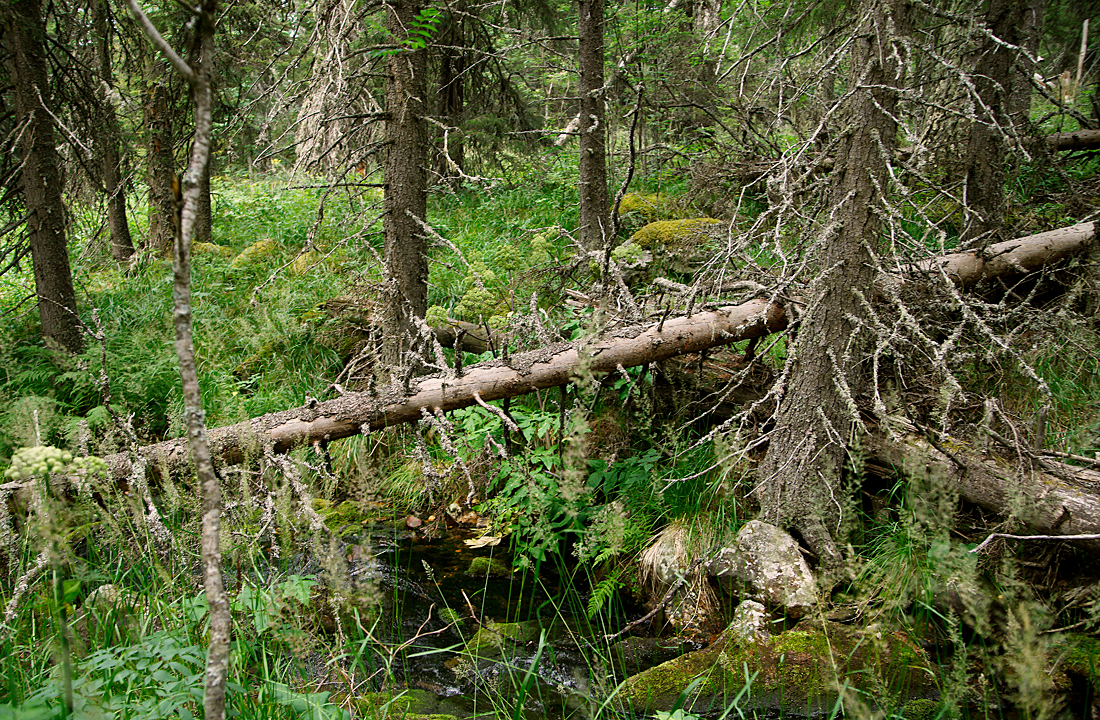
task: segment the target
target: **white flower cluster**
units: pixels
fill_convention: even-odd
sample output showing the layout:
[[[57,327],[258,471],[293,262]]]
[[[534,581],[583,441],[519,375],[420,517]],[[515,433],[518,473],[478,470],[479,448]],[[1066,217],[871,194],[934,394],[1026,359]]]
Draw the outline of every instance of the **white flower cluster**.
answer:
[[[107,466],[104,460],[96,456],[75,457],[69,452],[50,446],[36,446],[18,450],[13,456],[11,466],[4,472],[4,477],[11,481],[18,481],[59,472],[70,472],[85,475],[93,475],[106,476]]]

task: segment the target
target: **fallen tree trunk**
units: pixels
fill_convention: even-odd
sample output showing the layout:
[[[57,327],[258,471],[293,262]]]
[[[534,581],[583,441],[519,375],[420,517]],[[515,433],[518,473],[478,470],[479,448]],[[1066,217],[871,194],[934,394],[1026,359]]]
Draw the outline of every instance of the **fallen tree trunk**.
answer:
[[[1086,150],[1100,148],[1100,130],[1077,130],[1079,131],[1066,132],[1049,135],[1044,138],[1050,148],[1057,151]]]
[[[976,252],[954,253],[906,266],[904,274],[908,276],[943,275],[961,288],[971,288],[982,282],[1033,272],[1083,250],[1096,236],[1096,223],[1089,222],[992,244],[980,254]],[[906,282],[904,278],[895,275],[880,279],[879,285]]]
[[[880,437],[871,441],[868,450],[874,463],[888,467],[915,468],[945,478],[958,492],[961,499],[1001,516],[1016,517],[1035,533],[1053,535],[1100,534],[1100,472],[1054,462],[1062,477],[1043,471],[1014,467],[992,459],[983,458],[968,450],[952,448],[946,452],[923,438],[911,436],[898,443]],[[1084,540],[1073,544],[1100,555],[1100,541]]]
[[[603,340],[579,340],[468,367],[459,376],[423,378],[413,381],[408,389],[393,385],[379,393],[348,393],[338,398],[272,414],[208,432],[212,454],[223,465],[238,463],[270,444],[279,453],[298,445],[330,441],[397,424],[418,421],[426,413],[444,412],[477,404],[530,393],[538,389],[563,385],[583,376],[598,375],[728,343],[760,337],[785,328],[787,321],[782,307],[764,300],[753,300],[742,305],[703,312],[650,325],[622,330]],[[179,473],[187,471],[191,464],[185,439],[176,439],[141,448],[139,454],[160,472]],[[106,457],[111,475],[122,483],[134,472],[129,452]]]

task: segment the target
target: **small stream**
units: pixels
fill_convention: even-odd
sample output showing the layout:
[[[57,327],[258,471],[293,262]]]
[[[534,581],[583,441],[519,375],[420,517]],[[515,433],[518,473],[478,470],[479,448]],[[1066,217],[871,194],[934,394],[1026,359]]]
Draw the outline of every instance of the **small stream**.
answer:
[[[442,537],[430,540],[409,529],[377,526],[347,546],[350,573],[354,579],[376,581],[382,597],[382,616],[373,633],[388,648],[406,647],[390,659],[378,651],[371,656],[372,669],[388,667],[397,684],[414,703],[409,712],[443,713],[466,717],[503,711],[510,716],[521,695],[527,716],[551,719],[592,715],[601,698],[622,678],[612,668],[603,634],[618,631],[630,618],[618,617],[614,628],[591,628],[584,618],[588,590],[582,580],[580,592],[562,588],[570,584],[548,565],[521,573],[512,571],[512,558],[504,542],[497,546],[472,549],[462,542],[475,536],[453,528]],[[493,564],[493,572],[471,570],[471,563]],[[629,609],[635,618],[645,611],[638,607]]]

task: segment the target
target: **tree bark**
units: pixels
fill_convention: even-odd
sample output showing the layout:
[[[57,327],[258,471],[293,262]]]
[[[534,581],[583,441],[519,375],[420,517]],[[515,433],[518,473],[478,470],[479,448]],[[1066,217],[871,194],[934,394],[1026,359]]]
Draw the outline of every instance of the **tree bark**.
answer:
[[[163,39],[134,0],[130,0],[131,9],[148,36],[190,86],[194,102],[194,138],[189,162],[182,179],[180,215],[174,226],[174,259],[173,316],[184,403],[184,416],[190,457],[203,494],[203,514],[201,548],[205,590],[209,608],[209,645],[204,684],[204,715],[206,720],[224,720],[226,683],[228,672],[231,613],[222,578],[220,527],[222,505],[220,481],[215,472],[205,424],[192,335],[191,286],[191,246],[202,192],[203,178],[209,161],[212,130],[212,99],[211,82],[214,58],[213,42],[216,14],[216,0],[206,0],[194,8],[197,39],[197,52],[193,67],[181,59]]]
[[[1082,150],[1090,150],[1100,148],[1100,130],[1080,130],[1070,132],[1058,133],[1046,136],[1045,141],[1051,149],[1059,151]]]
[[[828,574],[844,565],[835,537],[840,532],[842,487],[840,482],[848,444],[860,421],[855,401],[863,382],[863,349],[868,339],[860,336],[857,325],[864,316],[863,301],[871,298],[874,262],[867,248],[878,243],[883,200],[877,188],[887,185],[886,163],[896,148],[896,88],[905,66],[896,59],[906,55],[897,35],[906,23],[904,0],[886,3],[864,0],[862,20],[851,50],[852,89],[846,101],[847,139],[837,156],[836,174],[829,206],[838,226],[827,225],[816,260],[821,273],[788,362],[792,377],[780,401],[776,427],[771,433],[768,450],[758,470],[758,496],[763,520],[797,531]]]
[[[958,286],[968,288],[983,282],[1036,271],[1044,266],[1078,253],[1097,238],[1097,222],[1088,222],[1002,242],[987,247],[984,252],[969,252],[955,253],[909,266],[907,270],[912,274],[935,275],[941,274],[951,279]]]
[[[971,121],[967,156],[962,238],[964,243],[980,241],[984,245],[999,240],[1006,209],[1004,189],[1005,169],[1013,120],[1009,113],[1011,90],[1015,85],[1016,64],[1013,58],[1018,51],[1006,47],[1003,43],[1018,44],[1027,9],[1026,4],[1017,0],[987,0],[985,23],[993,37],[984,37],[973,61],[973,80],[977,97],[977,116]]]
[[[461,376],[423,378],[413,382],[407,395],[398,383],[379,393],[348,393],[338,398],[256,418],[231,426],[209,431],[212,453],[224,464],[234,464],[254,455],[267,443],[280,453],[301,444],[335,440],[393,425],[419,421],[425,412],[442,412],[524,394],[569,383],[582,371],[600,374],[729,343],[763,336],[786,327],[786,318],[781,307],[763,300],[754,300],[739,306],[723,308],[645,326],[625,329],[604,340],[583,340],[510,356],[509,361],[496,360],[467,367]],[[142,448],[140,453],[162,472],[175,474],[191,472],[186,440],[178,439]],[[115,480],[124,483],[132,471],[131,460],[125,452],[106,458]]]
[[[427,213],[427,155],[428,137],[426,120],[427,54],[423,39],[412,32],[413,24],[423,7],[420,0],[388,0],[385,7],[387,29],[399,49],[387,56],[386,100],[387,104],[384,206],[385,261],[387,277],[394,287],[387,327],[386,361],[392,365],[403,365],[401,355],[408,347],[406,339],[417,335],[412,317],[424,318],[427,308],[427,281],[428,275],[427,240],[417,221],[425,221]]]
[[[176,167],[174,151],[174,139],[170,95],[160,62],[154,59],[150,63],[150,77],[146,86],[143,106],[147,148],[147,179],[149,191],[149,232],[148,245],[158,257],[171,255],[175,232],[174,224],[178,211]]]
[[[44,40],[46,31],[38,0],[11,0],[2,12],[16,115],[22,125],[20,146],[23,190],[28,217],[27,225],[42,332],[46,340],[71,353],[79,353],[83,348],[82,325],[76,312],[77,304],[67,250],[65,209],[61,193],[62,179],[60,162],[55,145],[53,119],[48,107],[50,99]]]
[[[580,102],[579,143],[579,221],[578,238],[583,247],[590,250],[604,247],[610,240],[611,223],[607,182],[606,151],[606,116],[604,104],[604,0],[578,0],[579,17],[578,22],[579,47],[578,52]]]
[[[121,133],[114,103],[112,98],[114,85],[111,56],[109,25],[109,6],[107,0],[94,0],[94,22],[98,43],[98,70],[102,83],[101,90],[104,96],[100,104],[102,126],[96,134],[102,168],[104,189],[107,195],[108,225],[111,241],[111,257],[119,263],[127,263],[134,252],[127,216],[124,176],[119,149],[121,145]]]
[[[881,438],[872,438],[866,450],[873,462],[884,468],[908,468],[930,473],[958,491],[961,499],[1001,516],[1016,517],[1034,533],[1058,535],[1100,534],[1100,496],[1095,491],[1100,485],[1100,472],[1048,461],[1060,469],[1059,476],[1047,471],[1034,471],[952,446],[950,456],[924,438],[910,436],[897,443]],[[1077,541],[1076,544],[1094,553],[1100,553],[1100,541]]]

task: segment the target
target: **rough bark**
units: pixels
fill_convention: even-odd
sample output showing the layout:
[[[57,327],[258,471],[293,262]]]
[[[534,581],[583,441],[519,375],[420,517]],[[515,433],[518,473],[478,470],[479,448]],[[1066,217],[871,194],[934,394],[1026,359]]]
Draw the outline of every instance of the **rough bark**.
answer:
[[[840,479],[846,459],[846,450],[859,416],[854,399],[863,383],[862,355],[866,339],[859,336],[856,324],[864,317],[863,298],[870,298],[874,279],[873,260],[867,248],[875,244],[883,223],[879,212],[884,202],[877,188],[886,186],[886,163],[896,148],[896,125],[892,115],[897,101],[896,85],[904,68],[896,59],[904,56],[904,48],[894,42],[905,21],[903,2],[864,1],[862,20],[851,50],[852,88],[846,101],[847,135],[836,160],[836,177],[829,203],[836,225],[829,225],[819,243],[817,262],[821,274],[813,289],[811,306],[803,318],[790,362],[791,378],[782,398],[766,455],[758,470],[758,495],[762,519],[796,531],[829,573],[844,565],[834,534],[839,531],[842,489]]]
[[[580,148],[579,169],[579,219],[578,240],[585,249],[603,248],[610,239],[611,225],[606,162],[606,116],[604,104],[604,0],[578,0],[579,15],[578,24],[579,45],[578,54],[580,102],[579,143]]]
[[[121,133],[114,103],[112,99],[114,85],[111,56],[109,25],[109,6],[107,0],[94,0],[94,24],[98,42],[97,53],[98,72],[102,83],[100,89],[103,96],[100,105],[101,126],[95,136],[100,155],[104,189],[108,199],[107,209],[112,258],[120,263],[127,263],[134,252],[127,216],[124,176],[119,149],[121,145]]]
[[[387,56],[386,100],[387,104],[384,206],[385,259],[387,276],[395,289],[387,331],[394,335],[385,355],[391,364],[399,364],[405,337],[415,335],[411,316],[423,318],[427,309],[427,241],[418,222],[427,220],[427,151],[428,141],[425,100],[426,96],[427,55],[423,39],[412,33],[413,23],[423,6],[419,0],[391,0],[385,6],[387,30],[400,49]]]
[[[910,436],[897,443],[873,437],[865,449],[873,463],[885,468],[899,468],[931,473],[956,489],[961,499],[1001,516],[1015,517],[1036,533],[1056,535],[1100,534],[1100,472],[1044,460],[1047,465],[1058,469],[1058,474],[983,456],[953,444],[949,455],[919,436]],[[1075,543],[1095,553],[1100,553],[1100,541],[1080,541]]]
[[[65,210],[61,193],[62,181],[60,161],[55,145],[54,120],[48,107],[51,101],[46,70],[45,39],[46,30],[38,0],[13,0],[0,12],[4,25],[4,41],[7,46],[9,67],[16,115],[22,125],[20,145],[23,191],[27,216],[27,225],[42,332],[47,341],[70,353],[79,353],[83,348],[82,325],[76,313],[77,304],[67,250]]]
[[[175,232],[174,224],[178,211],[176,191],[176,169],[170,95],[160,62],[153,61],[143,103],[147,150],[147,180],[149,191],[149,232],[148,245],[157,256],[168,256],[172,251]]]
[[[173,316],[184,403],[184,418],[190,457],[203,494],[203,515],[201,547],[205,590],[209,608],[209,646],[204,685],[204,713],[206,720],[224,720],[226,681],[228,672],[231,614],[222,579],[220,525],[222,506],[220,481],[215,472],[206,429],[196,365],[192,329],[191,292],[191,247],[202,191],[203,178],[209,161],[212,130],[212,102],[211,81],[214,57],[213,39],[216,15],[216,0],[206,0],[194,9],[198,43],[194,68],[183,61],[162,38],[134,1],[130,0],[131,9],[154,44],[190,86],[194,102],[194,138],[189,162],[182,179],[182,204],[173,243],[174,255]]]
[[[224,464],[234,464],[255,456],[266,443],[280,453],[298,445],[339,439],[393,425],[418,421],[425,412],[446,411],[524,394],[569,383],[581,372],[601,374],[719,345],[766,335],[787,326],[783,309],[764,300],[754,300],[739,306],[723,308],[651,325],[622,330],[607,339],[576,341],[471,366],[458,377],[431,377],[413,381],[407,394],[398,383],[379,393],[348,393],[338,398],[256,418],[231,426],[209,431],[212,453]],[[185,440],[177,439],[142,448],[140,453],[162,472],[188,473],[190,464]],[[125,452],[106,458],[115,479],[124,483],[132,471],[131,459]]]
[[[984,37],[973,61],[973,82],[977,96],[977,117],[971,121],[967,153],[964,212],[962,234],[963,242],[980,241],[983,245],[996,241],[1002,228],[1006,207],[1004,190],[1006,161],[1013,121],[1008,112],[1010,105],[1009,93],[1015,85],[1014,76],[1018,72],[1014,57],[1018,51],[1007,47],[1002,43],[1018,44],[1027,9],[1026,4],[1015,0],[987,0],[985,23],[993,37]]]
[[[1046,232],[1005,241],[987,247],[984,252],[968,252],[954,253],[908,266],[904,277],[880,278],[876,283],[881,290],[886,283],[900,283],[912,276],[939,276],[948,278],[959,287],[970,288],[981,283],[1031,272],[1080,252],[1096,241],[1098,223],[1088,222]]]

